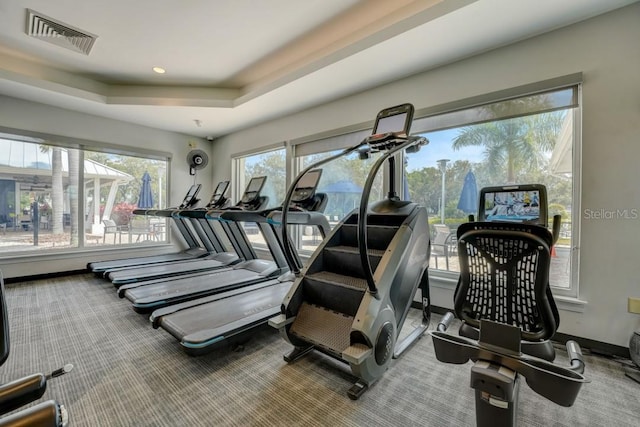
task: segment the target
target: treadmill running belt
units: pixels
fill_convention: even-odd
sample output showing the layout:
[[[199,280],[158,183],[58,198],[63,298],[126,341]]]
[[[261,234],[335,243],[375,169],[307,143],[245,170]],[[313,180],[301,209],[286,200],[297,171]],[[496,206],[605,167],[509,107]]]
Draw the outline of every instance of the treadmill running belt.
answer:
[[[249,284],[256,280],[265,280],[264,276],[251,270],[243,269],[238,269],[234,270],[225,270],[219,275],[215,273],[208,275],[189,278],[158,283],[151,285],[138,287],[127,290],[124,296],[134,304],[134,308],[155,308],[166,305],[174,301],[179,301],[196,298],[201,295],[206,295],[231,289],[240,285]]]
[[[203,304],[173,313],[162,317],[160,321],[160,326],[182,342],[185,347],[202,348],[256,325],[265,322],[271,317],[279,313],[281,304],[286,294],[290,289],[292,282],[279,282],[275,279],[272,284],[259,289]]]

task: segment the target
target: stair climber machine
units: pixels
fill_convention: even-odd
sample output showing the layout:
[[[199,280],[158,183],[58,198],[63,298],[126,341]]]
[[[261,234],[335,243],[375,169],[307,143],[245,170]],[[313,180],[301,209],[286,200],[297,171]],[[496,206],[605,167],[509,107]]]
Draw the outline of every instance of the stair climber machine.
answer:
[[[254,275],[256,279],[251,284],[211,296],[155,310],[150,317],[153,327],[164,329],[178,339],[186,353],[193,356],[209,352],[221,346],[240,342],[257,327],[265,324],[272,317],[280,312],[280,306],[285,295],[291,287],[293,276],[287,271],[279,277]],[[295,187],[289,208],[289,224],[317,226],[323,239],[330,231],[330,227],[323,213],[328,199],[325,194],[315,192],[321,173],[319,168],[307,173]],[[225,220],[240,221],[252,221],[274,229],[281,229],[283,210],[280,208],[260,212],[226,211],[221,215]],[[266,241],[272,245],[271,252],[277,254],[276,259],[285,257],[281,254],[282,241],[280,232],[276,234],[278,241]],[[294,256],[293,260],[297,269],[301,268],[302,263],[298,257]],[[224,274],[222,277],[209,279],[224,282]]]
[[[206,248],[210,251],[209,255],[191,260],[173,262],[139,266],[130,268],[110,270],[105,274],[113,283],[117,287],[130,283],[137,283],[157,279],[206,272],[232,265],[243,260],[255,258],[254,252],[247,250],[250,246],[247,241],[243,246],[237,242],[238,231],[233,229],[239,225],[207,219],[207,212],[221,211],[228,207],[228,201],[224,196],[230,181],[224,181],[219,183],[210,201],[204,208],[178,210],[173,217],[185,218],[193,222],[194,229],[199,230],[199,234],[204,234],[202,240],[210,242]],[[242,197],[246,202],[241,201],[238,205],[245,210],[263,210],[269,199],[261,196],[260,191],[267,177],[259,177],[251,180],[244,194],[253,194],[249,197]],[[234,247],[235,252],[228,251],[215,228],[217,224]],[[253,193],[249,191],[254,182],[259,182],[260,188]]]
[[[46,390],[47,381],[52,378],[61,376],[71,371],[74,365],[68,364],[48,375],[40,373],[27,376],[5,384],[0,384],[0,417],[36,400],[43,396]],[[68,414],[64,406],[53,400],[49,400],[13,413],[0,419],[0,425],[10,427],[43,426],[60,427],[68,425]],[[4,280],[0,271],[0,365],[4,364],[9,355],[10,347],[8,314],[4,290]]]
[[[261,209],[268,205],[268,197],[260,194],[268,177],[262,176],[251,179],[241,199],[236,205],[220,209],[218,208],[207,211],[197,210],[182,211],[180,215],[187,216],[195,221],[220,222],[237,254],[228,253],[218,254],[217,259],[197,259],[198,263],[193,266],[188,264],[177,267],[182,273],[164,277],[148,277],[142,280],[125,283],[114,283],[118,289],[118,295],[122,298],[126,298],[133,302],[135,311],[145,313],[172,303],[197,298],[201,296],[224,291],[220,284],[209,279],[217,276],[211,276],[212,273],[226,272],[239,268],[252,266],[255,271],[266,272],[272,265],[259,260],[240,224],[235,222],[222,220],[221,215],[228,210],[250,212]],[[146,270],[150,276],[162,272],[166,272],[169,266],[153,265],[151,269]],[[119,277],[123,280],[128,278]]]
[[[471,360],[475,363],[471,368],[471,387],[475,390],[476,424],[481,427],[504,427],[516,425],[518,397],[522,376],[533,391],[561,406],[572,406],[583,383],[590,382],[582,374],[585,368],[579,344],[569,340],[566,345],[570,366],[565,367],[554,364],[555,350],[550,340],[559,326],[560,319],[549,284],[549,272],[552,246],[558,239],[560,227],[560,215],[554,217],[552,233],[547,227],[546,189],[542,184],[485,188],[481,190],[479,221],[462,224],[457,230],[458,255],[460,262],[460,278],[454,294],[454,311],[462,323],[456,336],[445,333],[453,318],[452,312],[445,315],[435,331],[431,332],[437,359],[444,363],[464,364]]]
[[[201,187],[201,184],[194,184],[190,188],[181,204],[177,207],[160,210],[153,210],[137,209],[132,212],[137,215],[156,216],[166,218],[172,218],[174,224],[180,233],[189,249],[176,253],[122,259],[109,261],[91,262],[87,264],[87,268],[98,275],[103,275],[108,270],[139,265],[151,264],[190,259],[206,256],[209,252],[203,246],[199,239],[194,233],[192,227],[183,219],[173,217],[172,214],[178,210],[185,209],[195,206],[199,201],[196,197]]]
[[[293,270],[296,278],[281,307],[281,314],[269,320],[270,325],[279,329],[284,338],[294,346],[294,350],[283,358],[290,363],[314,349],[348,364],[357,380],[348,392],[350,399],[358,399],[388,368],[393,359],[398,357],[423,335],[429,325],[430,307],[428,276],[428,262],[430,254],[430,239],[426,209],[412,202],[400,200],[396,195],[394,156],[404,150],[414,152],[427,143],[425,138],[408,136],[413,114],[413,105],[405,104],[381,111],[377,116],[373,135],[356,145],[305,169],[289,189],[285,206],[292,195],[292,189],[306,170],[357,151],[363,156],[375,152],[382,153],[367,176],[359,208],[350,213],[331,233],[313,255],[306,268]],[[418,288],[422,291],[422,317],[420,325],[399,342],[398,337]],[[387,199],[369,205],[368,201],[376,173],[387,160],[389,167],[389,193]],[[293,250],[288,244],[285,249],[286,258],[292,257]],[[289,212],[283,212],[282,222],[287,225]],[[283,240],[287,242],[287,228],[283,227]]]

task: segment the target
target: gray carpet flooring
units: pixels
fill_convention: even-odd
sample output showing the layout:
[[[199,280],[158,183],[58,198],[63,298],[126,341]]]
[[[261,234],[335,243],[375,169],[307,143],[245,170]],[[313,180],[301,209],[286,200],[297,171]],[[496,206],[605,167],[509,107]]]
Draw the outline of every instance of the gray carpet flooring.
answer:
[[[350,401],[345,394],[352,381],[348,372],[339,362],[315,353],[289,366],[281,358],[291,347],[274,332],[264,328],[240,349],[222,349],[195,359],[184,354],[175,340],[167,332],[152,329],[146,317],[133,311],[128,301],[119,299],[112,285],[91,275],[76,275],[61,278],[20,283],[7,286],[12,345],[10,358],[0,370],[0,381],[5,382],[33,372],[48,372],[70,362],[76,367],[70,374],[51,381],[43,399],[56,399],[67,406],[73,426],[279,426],[283,425],[332,426],[469,426],[475,425],[473,391],[469,387],[470,364],[459,366],[439,363],[435,358],[430,337],[425,336],[404,356],[395,362],[385,376],[358,401]],[[622,364],[618,361],[586,354],[587,376],[593,381],[584,386],[575,405],[570,408],[560,407],[538,396],[525,385],[521,389],[518,416],[520,426],[640,426],[640,385],[625,377]],[[567,357],[560,351],[559,364]]]

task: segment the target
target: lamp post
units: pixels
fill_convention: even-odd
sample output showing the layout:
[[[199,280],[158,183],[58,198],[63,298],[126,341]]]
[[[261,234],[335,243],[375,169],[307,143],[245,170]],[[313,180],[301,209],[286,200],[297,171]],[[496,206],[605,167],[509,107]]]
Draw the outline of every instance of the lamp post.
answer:
[[[444,224],[445,222],[445,187],[446,165],[451,160],[447,159],[441,159],[436,161],[442,174],[442,180],[441,201],[441,205],[440,209],[441,217],[441,223]]]

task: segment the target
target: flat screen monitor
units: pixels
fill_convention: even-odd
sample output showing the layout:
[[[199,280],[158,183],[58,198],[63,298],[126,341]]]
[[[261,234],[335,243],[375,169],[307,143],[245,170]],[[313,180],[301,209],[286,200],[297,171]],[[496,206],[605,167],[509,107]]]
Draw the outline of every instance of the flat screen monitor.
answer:
[[[388,108],[379,112],[377,116],[373,132],[374,135],[380,134],[393,133],[404,135],[408,135],[412,121],[414,108],[411,104],[403,104],[397,106]]]
[[[295,189],[291,200],[295,202],[303,201],[308,199],[314,195],[322,173],[322,169],[315,169],[306,173],[298,182]]]
[[[190,206],[200,190],[201,186],[201,184],[195,184],[190,187],[190,188],[187,193],[180,206]]]
[[[526,223],[547,226],[548,218],[546,189],[543,185],[531,184],[529,185],[520,185],[497,187],[491,187],[483,188],[480,193],[480,201],[479,220],[493,222],[509,222]]]

